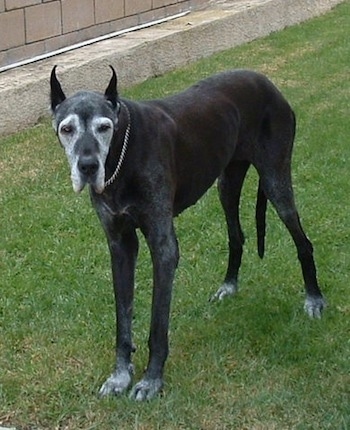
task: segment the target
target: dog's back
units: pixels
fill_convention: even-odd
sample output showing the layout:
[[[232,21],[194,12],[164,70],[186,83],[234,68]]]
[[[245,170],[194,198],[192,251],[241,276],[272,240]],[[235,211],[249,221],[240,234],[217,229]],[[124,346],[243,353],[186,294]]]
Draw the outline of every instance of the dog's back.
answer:
[[[172,130],[172,136],[166,141],[162,141],[160,151],[166,151],[165,145],[171,145],[167,159],[172,154],[174,158],[174,175],[177,179],[174,209],[175,214],[194,204],[220,175],[232,160],[245,160],[258,166],[266,151],[276,153],[276,157],[289,162],[293,143],[295,124],[294,115],[289,105],[280,92],[266,76],[249,70],[235,70],[217,74],[208,78],[204,79],[182,92],[164,99],[147,101],[140,104],[145,110],[156,111],[156,117],[163,116],[163,122],[167,123],[168,131]],[[159,128],[159,121],[153,125]],[[283,145],[279,144],[283,139]]]

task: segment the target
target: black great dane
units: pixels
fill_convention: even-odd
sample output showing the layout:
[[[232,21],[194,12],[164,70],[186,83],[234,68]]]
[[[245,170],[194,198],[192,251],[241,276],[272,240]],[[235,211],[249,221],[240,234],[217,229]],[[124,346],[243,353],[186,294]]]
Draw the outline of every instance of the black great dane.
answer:
[[[242,186],[250,164],[255,167],[259,175],[256,214],[259,256],[263,257],[267,199],[271,202],[293,238],[301,265],[306,291],[305,310],[312,317],[319,317],[326,303],[318,286],[312,245],[303,231],[294,200],[291,178],[291,158],[295,129],[295,116],[289,105],[276,87],[264,75],[246,70],[227,71],[203,80],[177,95],[158,100],[136,102],[120,98],[117,88],[117,75],[112,67],[112,76],[104,94],[83,90],[67,99],[56,76],[55,66],[51,74],[51,106],[54,118],[53,124],[70,164],[73,189],[78,193],[89,183],[92,201],[105,231],[110,251],[116,304],[117,329],[116,338],[116,364],[114,372],[101,387],[100,395],[124,393],[132,384],[133,368],[131,357],[133,351],[132,334],[132,321],[135,265],[138,252],[137,227],[143,233],[150,250],[153,266],[153,293],[151,323],[149,339],[149,361],[143,377],[131,390],[130,397],[137,400],[151,399],[162,389],[164,364],[168,355],[168,329],[173,280],[179,257],[178,245],[172,219],[197,201],[217,179],[220,197],[227,221],[229,244],[228,268],[224,282],[212,299],[220,299],[237,292],[237,280],[243,249],[244,238],[239,219],[239,203]]]

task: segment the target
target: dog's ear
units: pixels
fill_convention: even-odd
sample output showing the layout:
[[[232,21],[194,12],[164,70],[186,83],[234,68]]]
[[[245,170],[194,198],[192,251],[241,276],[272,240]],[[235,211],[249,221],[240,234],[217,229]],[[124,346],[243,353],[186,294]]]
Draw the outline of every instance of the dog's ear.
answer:
[[[51,94],[50,92],[51,100],[51,106],[52,112],[54,112],[57,106],[61,103],[66,99],[66,97],[62,89],[61,85],[56,76],[56,70],[57,66],[55,65],[52,70],[51,73],[50,80]]]
[[[106,98],[112,105],[114,109],[118,107],[119,103],[118,102],[117,79],[117,75],[114,68],[110,64],[110,67],[112,71],[112,76],[109,83],[107,89],[106,87],[105,94],[104,94]]]

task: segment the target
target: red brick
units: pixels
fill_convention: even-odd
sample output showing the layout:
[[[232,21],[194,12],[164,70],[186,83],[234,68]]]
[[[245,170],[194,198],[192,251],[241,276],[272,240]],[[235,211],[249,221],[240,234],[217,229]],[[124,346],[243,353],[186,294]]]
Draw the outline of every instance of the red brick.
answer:
[[[1,13],[0,16],[0,51],[19,46],[25,43],[24,24],[24,15],[23,10],[13,10],[13,11]]]
[[[94,7],[93,0],[84,0],[83,5],[81,0],[62,0],[62,11],[63,33],[67,33],[88,27],[94,25]]]
[[[27,43],[46,39],[61,34],[61,10],[59,1],[53,1],[53,2],[41,4],[36,6],[32,6],[25,9],[26,40]]]
[[[96,24],[100,23],[115,20],[124,17],[124,0],[95,0],[95,10]]]
[[[6,10],[10,10],[15,9],[22,8],[38,4],[42,3],[41,2],[41,0],[6,0]]]

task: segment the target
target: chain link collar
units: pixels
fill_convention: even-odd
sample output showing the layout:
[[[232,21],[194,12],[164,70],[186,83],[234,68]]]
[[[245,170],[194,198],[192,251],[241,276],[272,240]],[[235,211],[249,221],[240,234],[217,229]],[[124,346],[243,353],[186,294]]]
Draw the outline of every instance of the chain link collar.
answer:
[[[121,102],[121,105],[126,109],[127,117],[128,124],[125,132],[123,144],[118,162],[115,170],[111,177],[104,184],[105,188],[114,183],[118,176],[124,160],[127,151],[129,140],[131,128],[131,119],[130,112],[128,108],[124,102]]]

